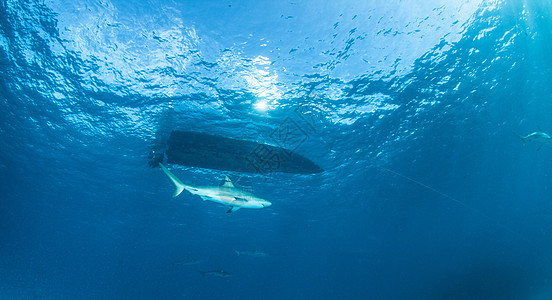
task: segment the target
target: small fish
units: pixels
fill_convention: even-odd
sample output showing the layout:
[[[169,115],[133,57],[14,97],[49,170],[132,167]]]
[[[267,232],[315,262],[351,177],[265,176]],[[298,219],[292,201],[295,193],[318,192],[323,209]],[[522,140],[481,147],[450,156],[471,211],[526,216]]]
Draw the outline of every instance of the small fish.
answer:
[[[221,269],[217,270],[205,271],[199,271],[199,270],[197,271],[203,275],[201,276],[207,276],[223,278],[227,278],[232,276],[232,274],[225,271]]]
[[[238,256],[243,255],[260,258],[268,256],[268,254],[262,251],[257,250],[251,251],[242,251],[234,250],[235,252]]]

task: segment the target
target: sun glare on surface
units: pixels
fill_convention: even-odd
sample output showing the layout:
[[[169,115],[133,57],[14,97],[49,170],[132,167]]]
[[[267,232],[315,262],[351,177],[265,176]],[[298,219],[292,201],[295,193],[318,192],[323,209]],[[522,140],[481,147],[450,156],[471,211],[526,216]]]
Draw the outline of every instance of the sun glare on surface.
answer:
[[[278,86],[278,76],[276,72],[270,69],[271,62],[267,57],[259,56],[253,60],[252,68],[246,72],[243,76],[247,83],[249,91],[255,95],[258,100],[252,103],[254,109],[259,112],[265,112],[276,108],[278,104],[278,99],[280,99],[283,93]]]
[[[253,105],[256,111],[263,112],[267,111],[268,107],[267,103],[265,101],[261,101],[254,103],[254,105]]]

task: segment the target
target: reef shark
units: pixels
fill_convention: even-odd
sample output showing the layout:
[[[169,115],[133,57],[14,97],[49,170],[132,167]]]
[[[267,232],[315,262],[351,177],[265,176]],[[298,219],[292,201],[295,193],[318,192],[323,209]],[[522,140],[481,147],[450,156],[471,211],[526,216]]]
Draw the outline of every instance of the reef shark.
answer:
[[[259,250],[247,251],[242,251],[234,250],[237,256],[245,255],[248,256],[261,258],[269,256],[268,255],[268,254],[264,252]]]
[[[184,189],[193,194],[199,196],[204,200],[208,200],[232,207],[226,212],[229,213],[234,212],[242,208],[261,208],[270,206],[271,202],[258,197],[249,192],[243,191],[235,187],[229,178],[225,175],[225,180],[223,184],[219,186],[196,186],[184,184],[171,172],[161,163],[159,165],[176,187],[173,197],[178,196]]]
[[[221,269],[217,270],[205,271],[201,271],[199,269],[198,272],[204,276],[218,277],[223,278],[232,277],[232,274]]]
[[[173,266],[184,266],[195,265],[199,264],[203,262],[202,260],[190,257],[187,257],[181,260],[173,260]]]
[[[546,133],[542,132],[534,132],[526,136],[522,136],[518,135],[521,140],[525,143],[527,141],[532,141],[536,142],[541,143],[541,146],[537,149],[539,150],[541,149],[543,145],[545,145],[552,146],[552,137]]]

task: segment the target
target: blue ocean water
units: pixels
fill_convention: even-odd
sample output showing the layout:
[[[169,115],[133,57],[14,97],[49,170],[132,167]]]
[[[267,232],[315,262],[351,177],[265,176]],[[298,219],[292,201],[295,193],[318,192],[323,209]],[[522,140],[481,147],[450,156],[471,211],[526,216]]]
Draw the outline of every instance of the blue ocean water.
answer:
[[[473,1],[217,1],[1,0],[0,13],[0,299],[552,299],[552,147],[544,141],[521,141],[517,136],[539,131],[552,134],[552,2],[535,0]],[[168,165],[182,181],[214,186],[227,174],[238,186],[272,202],[272,207],[225,213],[228,208],[186,193],[172,199],[173,186],[160,169],[148,166],[148,155],[162,133],[174,129],[201,132],[283,146],[309,158],[326,170],[313,176],[275,173],[252,174]]]

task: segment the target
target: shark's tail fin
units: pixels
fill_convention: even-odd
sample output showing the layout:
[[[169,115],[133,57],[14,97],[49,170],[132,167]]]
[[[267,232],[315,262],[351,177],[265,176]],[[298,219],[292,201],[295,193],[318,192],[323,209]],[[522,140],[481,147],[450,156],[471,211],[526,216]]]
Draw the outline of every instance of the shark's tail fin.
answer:
[[[185,185],[171,172],[161,163],[158,164],[173,183],[175,185],[176,189],[173,195],[173,197],[175,197],[179,195],[184,189]]]
[[[524,144],[526,143],[526,137],[524,137],[514,132],[514,133],[517,137],[521,139]]]
[[[240,252],[238,250],[234,250],[237,256],[240,256]]]

